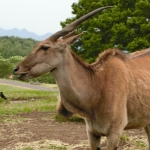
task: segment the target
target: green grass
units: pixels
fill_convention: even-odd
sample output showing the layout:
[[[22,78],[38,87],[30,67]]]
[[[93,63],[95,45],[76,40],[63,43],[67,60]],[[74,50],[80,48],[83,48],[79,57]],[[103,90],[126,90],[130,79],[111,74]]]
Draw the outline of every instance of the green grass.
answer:
[[[47,148],[47,149],[56,150],[66,150],[68,149],[64,146],[60,146],[52,145],[48,147]]]
[[[22,100],[37,99],[41,99],[41,98],[43,99],[51,97],[51,95],[52,95],[55,93],[53,93],[49,91],[44,91],[32,90],[24,88],[10,86],[8,85],[0,85],[0,91],[2,91],[6,97],[10,100]],[[55,94],[56,95],[56,92]]]
[[[143,136],[137,135],[133,135],[135,136],[131,135],[123,134],[120,138],[120,145],[125,145],[124,148],[124,150],[148,150],[147,141],[145,137]]]
[[[121,134],[120,141],[123,142],[128,142],[130,140],[128,136],[124,134],[122,136]]]
[[[11,115],[15,115],[21,113],[27,113],[35,111],[46,111],[44,112],[48,111],[55,110],[56,106],[56,100],[54,97],[53,99],[47,100],[39,100],[26,102],[20,103],[10,103],[12,104],[8,103],[10,104],[6,103],[1,103],[0,106],[0,116]]]
[[[27,89],[18,87],[14,87],[7,85],[0,85],[0,91],[4,91],[3,92],[8,99],[8,101],[6,101],[0,98],[0,118],[1,116],[16,115],[22,113],[27,113],[35,111],[42,112],[46,112],[51,111],[56,109],[57,101],[57,97],[58,93],[54,92],[46,91],[40,91]],[[72,117],[70,118],[66,118],[58,114],[55,116],[55,120],[59,122],[67,122],[65,121],[74,122],[83,122],[85,121],[81,118],[77,116]],[[20,101],[19,103],[17,102],[18,103],[12,102],[15,100]]]
[[[53,110],[56,108],[57,98],[57,93],[53,93],[48,91],[40,91],[27,89],[18,87],[14,87],[6,85],[0,85],[0,91],[4,91],[3,92],[8,99],[9,101],[16,100],[26,100],[26,102],[18,103],[10,103],[3,101],[5,100],[0,99],[0,116],[9,115],[15,115],[19,113],[26,113],[34,111],[48,111]]]
[[[30,147],[27,147],[22,149],[20,150],[34,150],[34,149]]]

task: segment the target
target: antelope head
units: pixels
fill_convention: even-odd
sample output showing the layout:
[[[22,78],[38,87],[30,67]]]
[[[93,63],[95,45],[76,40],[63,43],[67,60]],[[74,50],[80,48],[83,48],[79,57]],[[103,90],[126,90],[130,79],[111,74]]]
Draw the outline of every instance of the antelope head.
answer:
[[[21,80],[24,80],[37,77],[46,73],[49,72],[53,73],[61,64],[62,60],[64,57],[64,53],[67,46],[71,44],[80,37],[81,34],[77,35],[76,36],[74,31],[79,24],[91,17],[98,12],[108,8],[112,8],[112,6],[105,6],[107,7],[102,7],[95,10],[85,15],[68,25],[64,28],[51,36],[37,45],[31,53],[18,65],[16,67],[13,72],[14,72],[15,75],[20,75],[17,77]]]

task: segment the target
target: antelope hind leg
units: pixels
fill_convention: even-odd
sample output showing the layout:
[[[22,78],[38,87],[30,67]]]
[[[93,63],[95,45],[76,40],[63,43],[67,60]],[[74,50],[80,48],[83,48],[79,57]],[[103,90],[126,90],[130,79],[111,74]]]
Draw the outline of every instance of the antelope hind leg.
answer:
[[[147,135],[148,139],[149,150],[150,150],[150,124],[144,127],[144,128]]]

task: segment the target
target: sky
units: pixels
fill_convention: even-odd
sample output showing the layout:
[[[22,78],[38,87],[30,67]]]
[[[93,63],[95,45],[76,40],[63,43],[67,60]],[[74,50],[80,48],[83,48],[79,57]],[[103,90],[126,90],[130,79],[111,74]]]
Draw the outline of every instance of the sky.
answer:
[[[10,29],[17,28],[20,30],[24,28],[39,35],[43,35],[47,33],[54,33],[60,30],[61,30],[60,21],[65,21],[67,17],[68,18],[75,17],[72,13],[72,9],[71,5],[74,3],[78,3],[78,0],[0,0],[0,28],[5,29]]]

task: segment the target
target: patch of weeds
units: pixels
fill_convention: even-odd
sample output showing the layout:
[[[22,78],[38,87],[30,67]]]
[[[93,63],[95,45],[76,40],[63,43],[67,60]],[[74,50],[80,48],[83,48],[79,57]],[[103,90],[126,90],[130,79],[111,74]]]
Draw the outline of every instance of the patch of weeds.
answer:
[[[54,150],[67,150],[66,145],[66,144],[59,141],[52,141],[44,140],[45,139],[38,141],[38,145],[40,145],[40,147],[38,147],[42,150],[42,149],[46,150],[44,149],[49,150],[47,149]]]
[[[10,101],[9,100],[5,100],[1,98],[0,99],[0,104],[10,104]]]
[[[30,147],[27,147],[22,149],[20,150],[34,150],[34,149]]]
[[[0,99],[0,103],[3,103],[4,101],[1,97]]]
[[[124,150],[148,150],[148,148],[146,142],[146,137],[142,136],[138,136],[134,135],[135,136],[131,135],[133,136],[129,136],[129,138],[125,135],[124,135],[120,138],[122,143],[121,145],[123,145]]]
[[[46,148],[49,148],[47,149],[60,150],[67,150],[67,148],[63,146],[52,145]]]
[[[146,147],[146,143],[143,141],[136,141],[135,143],[137,148],[145,148]]]
[[[130,140],[128,136],[126,135],[121,135],[120,140],[122,142],[128,142]]]
[[[39,144],[44,144],[45,142],[45,140],[41,140],[40,139]]]
[[[63,116],[59,114],[58,113],[55,117],[55,120],[59,122],[84,122],[84,119],[77,116],[75,116],[68,118]]]
[[[21,117],[15,117],[11,115],[9,116],[7,116],[3,117],[3,123],[6,124],[12,124],[21,123],[26,120],[25,118]]]

